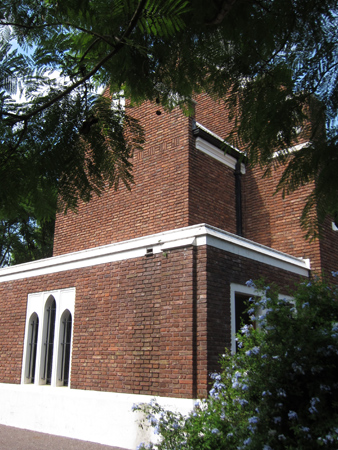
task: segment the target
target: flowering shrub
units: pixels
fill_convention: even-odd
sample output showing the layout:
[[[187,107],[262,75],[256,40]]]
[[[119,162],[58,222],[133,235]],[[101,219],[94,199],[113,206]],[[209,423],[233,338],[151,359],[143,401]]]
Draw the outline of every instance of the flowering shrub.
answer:
[[[141,445],[140,448],[152,448],[160,450],[184,448],[194,450],[205,449],[268,450],[289,449],[300,450],[321,448],[338,449],[338,296],[337,288],[318,280],[301,284],[293,296],[293,301],[280,298],[276,289],[257,284],[257,290],[265,295],[251,299],[250,312],[258,326],[244,325],[238,338],[239,349],[235,356],[227,353],[221,358],[222,373],[211,375],[213,382],[208,399],[197,402],[191,414],[187,417],[165,410],[155,403],[137,406],[136,409],[144,411],[148,420],[160,437],[158,444]]]

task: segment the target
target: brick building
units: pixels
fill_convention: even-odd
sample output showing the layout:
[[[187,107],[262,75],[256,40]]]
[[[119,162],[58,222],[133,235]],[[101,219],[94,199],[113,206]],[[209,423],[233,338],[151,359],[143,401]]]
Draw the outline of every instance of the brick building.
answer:
[[[280,173],[263,179],[260,169],[248,168],[240,152],[234,149],[224,155],[222,143],[229,130],[224,107],[201,94],[196,101],[194,118],[185,117],[180,110],[156,115],[157,105],[146,103],[134,109],[133,114],[144,126],[146,137],[145,148],[134,155],[134,184],[130,192],[123,185],[116,191],[107,191],[87,204],[81,204],[78,213],[57,216],[53,258],[0,269],[0,388],[1,392],[0,423],[133,449],[148,436],[141,435],[137,425],[137,415],[131,412],[132,404],[147,401],[155,396],[165,405],[187,411],[192,407],[194,399],[207,395],[209,373],[218,368],[218,360],[225,347],[234,349],[236,323],[243,301],[253,293],[245,284],[248,279],[264,278],[280,285],[283,294],[303,277],[311,277],[311,271],[332,270],[338,245],[338,236],[329,223],[323,240],[310,243],[303,238],[299,220],[308,188],[304,188],[284,199],[279,195],[273,195]]]

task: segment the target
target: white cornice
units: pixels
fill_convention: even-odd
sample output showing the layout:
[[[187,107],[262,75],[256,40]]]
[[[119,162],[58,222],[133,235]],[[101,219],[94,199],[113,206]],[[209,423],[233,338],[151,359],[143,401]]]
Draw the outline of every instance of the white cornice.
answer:
[[[49,258],[0,269],[0,282],[5,282],[83,268],[127,259],[145,257],[147,250],[152,249],[153,254],[172,249],[192,246],[209,245],[249,259],[305,276],[309,276],[310,265],[309,260],[300,259],[264,246],[206,224],[200,224],[130,240]]]
[[[237,159],[218,148],[200,137],[197,137],[195,145],[197,149],[201,151],[222,163],[231,168],[235,170],[237,162]],[[241,162],[241,173],[245,174],[245,165]]]

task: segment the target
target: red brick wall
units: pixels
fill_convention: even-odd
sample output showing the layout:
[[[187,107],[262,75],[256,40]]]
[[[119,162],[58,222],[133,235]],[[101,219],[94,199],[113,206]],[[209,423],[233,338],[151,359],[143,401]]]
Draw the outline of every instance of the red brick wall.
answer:
[[[115,192],[111,190],[106,192],[100,197],[95,197],[87,204],[81,204],[77,214],[69,212],[66,216],[62,214],[57,215],[54,245],[54,256],[119,241],[204,222],[232,232],[236,231],[235,216],[235,191],[233,170],[195,149],[192,133],[192,121],[183,115],[179,109],[157,116],[158,105],[149,103],[131,109],[132,114],[144,126],[146,143],[142,152],[137,152],[133,157],[135,183],[129,192],[123,185]],[[201,104],[197,103],[197,117],[210,126],[207,111],[213,113],[216,106],[208,97],[200,96]],[[224,122],[221,115],[218,122]]]
[[[188,226],[188,186],[189,162],[188,147],[190,128],[189,120],[178,108],[169,114],[164,112],[159,116],[155,114],[159,105],[147,103],[138,108],[133,108],[132,115],[139,119],[145,130],[146,143],[142,152],[137,152],[133,159],[134,166],[133,173],[135,182],[130,191],[121,185],[116,193],[111,190],[103,193],[101,197],[95,197],[87,204],[81,204],[77,214],[69,212],[65,217],[62,213],[57,216],[54,244],[54,256],[70,252],[81,250],[176,228]]]
[[[224,100],[220,100],[216,101],[212,100],[207,94],[201,94],[196,97],[195,116],[196,121],[215,133],[223,139],[226,139],[232,130],[232,125],[228,117],[228,112]]]
[[[292,274],[209,247],[203,246],[172,250],[166,254],[159,254],[60,273],[0,284],[0,340],[1,344],[0,361],[0,382],[20,383],[27,298],[28,293],[47,291],[76,286],[71,381],[71,388],[191,398],[206,396],[208,385],[208,373],[218,368],[217,362],[226,345],[230,344],[230,282],[245,284],[246,279],[264,276],[269,280],[292,284],[296,278]]]
[[[235,181],[234,170],[198,150],[192,144],[190,155],[189,203],[189,224],[205,223],[236,234]]]
[[[236,234],[235,189],[235,179],[233,170],[196,149],[192,132],[192,122],[177,109],[170,113],[155,114],[159,105],[146,103],[132,110],[133,116],[139,119],[145,128],[146,142],[143,152],[138,152],[134,157],[134,170],[135,182],[130,192],[122,185],[117,192],[110,191],[86,204],[80,206],[78,214],[57,215],[54,254],[56,255],[129,239],[154,233],[204,222]],[[262,178],[263,172],[259,167],[255,167],[242,176],[243,202],[243,235],[249,239],[295,256],[311,259],[312,268],[317,271],[334,265],[330,243],[338,241],[329,229],[325,243],[311,242],[304,240],[304,232],[300,226],[300,216],[311,187],[305,187],[283,199],[281,194],[273,195],[283,170],[279,167],[271,178]],[[195,117],[197,121],[222,137],[226,137],[231,129],[223,101],[213,102],[205,93],[197,96]]]
[[[193,335],[196,329],[196,304],[194,294],[196,290],[193,246],[186,249],[170,251],[167,256],[160,254],[82,269],[0,284],[0,314],[1,325],[0,382],[20,383],[27,298],[28,293],[46,291],[75,286],[76,292],[71,379],[71,388],[191,398],[196,395],[196,340]]]
[[[72,375],[72,388],[171,396],[180,397],[192,397],[192,248],[185,251],[172,251],[169,256],[157,255],[148,258],[123,261],[117,264],[102,267],[99,275],[96,267],[91,268],[92,275],[89,280],[90,288],[87,294],[83,296],[81,286],[77,292],[73,352]]]
[[[306,233],[300,226],[300,219],[306,200],[312,189],[310,185],[302,188],[283,199],[281,193],[274,195],[277,185],[283,171],[282,167],[277,168],[271,177],[263,178],[263,171],[257,166],[253,168],[247,168],[247,173],[242,176],[243,211],[243,233],[244,237],[297,257],[310,258],[312,269],[318,273],[323,270],[328,273],[337,269],[336,256],[338,249],[338,232],[333,232],[329,220],[324,225],[323,239],[310,242],[304,238]],[[209,218],[205,222],[231,232],[236,233],[235,216],[234,178],[233,173],[229,168],[227,176],[220,173],[225,170],[218,162],[206,163],[207,156],[199,156],[200,164],[192,157],[190,190],[191,218],[191,223],[199,223],[199,219],[203,214],[198,215],[205,206],[209,209],[203,216]],[[196,114],[196,120],[221,137],[225,139],[231,131],[231,127],[225,106],[224,101],[213,101],[205,94],[197,95]],[[310,133],[309,124],[299,142],[305,142]],[[222,207],[222,199],[225,199],[226,208]],[[225,190],[223,183],[229,183]],[[211,171],[206,175],[211,166]]]
[[[21,367],[23,355],[24,332],[25,328],[27,297],[24,286],[18,286],[19,283],[7,283],[5,284],[0,284],[0,362],[0,382],[9,383],[20,383],[21,377]]]
[[[263,171],[258,167],[251,169],[249,168],[243,178],[243,217],[244,237],[297,257],[310,258],[313,269],[318,271],[321,267],[320,249],[318,241],[311,242],[305,239],[305,232],[300,225],[300,219],[307,197],[311,191],[311,186],[306,186],[287,196],[283,199],[281,193],[274,195],[279,180],[283,171],[282,167],[277,168],[274,172],[273,176],[263,178]]]

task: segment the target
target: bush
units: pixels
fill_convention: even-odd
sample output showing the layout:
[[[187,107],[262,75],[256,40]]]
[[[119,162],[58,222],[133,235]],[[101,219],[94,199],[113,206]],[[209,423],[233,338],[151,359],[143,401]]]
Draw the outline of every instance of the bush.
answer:
[[[338,309],[337,288],[322,281],[317,280],[301,284],[293,296],[292,302],[279,296],[276,287],[264,287],[261,282],[256,285],[260,295],[250,300],[249,312],[252,321],[252,325],[244,325],[238,338],[239,351],[234,356],[228,352],[221,358],[222,373],[211,375],[213,383],[208,399],[197,402],[194,409],[188,417],[165,410],[156,403],[139,405],[135,409],[143,411],[147,420],[159,436],[159,443],[147,445],[142,444],[139,448],[170,449],[243,449],[247,450],[292,449],[297,450],[321,448],[338,449]]]

